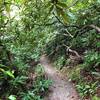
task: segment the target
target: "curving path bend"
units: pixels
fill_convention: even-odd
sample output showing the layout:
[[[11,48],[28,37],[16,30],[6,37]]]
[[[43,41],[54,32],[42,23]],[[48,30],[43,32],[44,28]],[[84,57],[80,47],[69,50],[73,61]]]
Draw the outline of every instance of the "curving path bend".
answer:
[[[50,92],[49,92],[47,96],[46,94],[45,100],[80,100],[78,95],[72,83],[67,80],[69,79],[67,79],[59,72],[55,69],[49,61],[47,57],[46,56],[42,56],[40,60],[40,62],[44,67],[44,69],[48,78],[52,80],[53,82],[52,86],[50,88]]]

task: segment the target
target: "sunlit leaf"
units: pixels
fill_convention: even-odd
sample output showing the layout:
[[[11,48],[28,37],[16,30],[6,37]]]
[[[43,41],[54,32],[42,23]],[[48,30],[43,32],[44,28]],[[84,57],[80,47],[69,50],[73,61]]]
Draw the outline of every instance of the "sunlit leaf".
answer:
[[[10,71],[5,71],[6,74],[11,77],[14,78],[14,76],[12,72]]]
[[[0,71],[2,72],[6,71],[2,68],[0,68]]]
[[[17,100],[15,95],[11,95],[7,98],[10,100]]]

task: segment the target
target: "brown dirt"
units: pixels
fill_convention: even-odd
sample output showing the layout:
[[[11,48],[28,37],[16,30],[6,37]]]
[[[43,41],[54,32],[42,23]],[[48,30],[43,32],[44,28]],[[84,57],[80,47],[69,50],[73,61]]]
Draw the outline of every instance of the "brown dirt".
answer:
[[[75,89],[73,84],[72,83],[68,81],[69,80],[65,78],[67,77],[65,77],[58,71],[57,71],[49,61],[46,56],[42,56],[40,60],[40,62],[44,67],[47,77],[53,81],[53,83],[51,87],[50,88],[50,92],[46,96],[44,100],[80,100],[78,95]]]

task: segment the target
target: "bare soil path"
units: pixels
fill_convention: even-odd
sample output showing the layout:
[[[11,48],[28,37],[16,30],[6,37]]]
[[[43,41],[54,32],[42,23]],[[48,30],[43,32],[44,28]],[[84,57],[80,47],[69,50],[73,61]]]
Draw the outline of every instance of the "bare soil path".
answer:
[[[46,56],[42,56],[40,60],[40,63],[43,65],[48,78],[52,80],[53,82],[52,86],[50,87],[50,91],[46,97],[45,96],[45,100],[80,100],[78,95],[72,83],[68,81],[69,80],[65,78],[67,77],[65,77],[58,71],[57,71],[49,61]]]

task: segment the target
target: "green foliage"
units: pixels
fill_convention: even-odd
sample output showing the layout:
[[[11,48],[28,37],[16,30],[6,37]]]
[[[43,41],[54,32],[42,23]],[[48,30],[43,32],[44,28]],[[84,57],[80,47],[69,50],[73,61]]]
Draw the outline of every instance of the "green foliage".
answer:
[[[40,97],[40,96],[35,95],[33,91],[29,91],[26,93],[21,93],[22,99],[23,100],[42,100]]]
[[[34,100],[32,99],[37,100],[43,100],[42,97],[43,96],[44,96],[46,91],[47,91],[49,87],[52,83],[52,81],[50,80],[44,79],[42,74],[40,73],[42,72],[43,74],[43,71],[40,71],[41,69],[38,67],[40,66],[36,67],[40,69],[39,70],[39,71],[35,71],[37,72],[35,73],[40,72],[38,77],[37,78],[33,83],[33,89],[26,92],[24,92],[20,93],[20,95],[22,99],[23,100]]]
[[[26,80],[29,78],[25,76],[17,76],[15,79],[10,81],[10,84],[11,82],[12,86],[17,87],[19,85],[25,85],[26,84]]]
[[[47,91],[52,82],[51,80],[44,80],[41,78],[40,78],[36,80],[35,83],[34,88],[36,89],[34,90],[37,94],[39,90],[40,92],[41,93]]]
[[[87,68],[89,70],[95,69],[95,67],[99,67],[98,66],[100,63],[99,64],[100,58],[100,56],[98,52],[92,51],[90,51],[86,53],[84,67]]]
[[[43,68],[40,64],[36,68],[32,68],[36,66],[30,66],[30,60],[34,61],[38,61],[40,57],[43,53],[45,53],[50,56],[49,57],[53,58],[54,61],[57,60],[55,63],[59,68],[59,69],[66,65],[66,59],[67,59],[69,55],[67,51],[68,48],[65,47],[65,45],[75,50],[84,56],[84,62],[82,66],[89,71],[95,76],[96,74],[98,77],[99,70],[98,66],[100,65],[99,60],[100,60],[100,56],[99,52],[100,46],[99,39],[100,37],[98,33],[100,33],[96,28],[99,28],[100,26],[99,21],[100,23],[100,1],[98,0],[80,0],[82,1],[76,0],[30,0],[32,1],[26,0],[0,0],[0,86],[1,90],[0,93],[0,97],[4,96],[8,98],[8,95],[10,100],[16,100],[18,97],[24,100],[41,100],[41,92],[47,91],[49,86],[52,82],[50,80],[46,80],[45,77],[45,73]],[[78,87],[79,91],[81,91],[83,96],[87,93],[95,94],[94,93],[95,89],[95,85],[89,84],[80,84]],[[36,78],[35,82],[32,82],[31,87],[29,90],[27,87],[27,82],[29,78],[30,68],[33,72],[31,73],[36,73],[38,77]],[[73,71],[71,77],[74,80],[78,80],[81,78],[80,75],[80,70],[81,68],[78,69],[74,71],[76,72]],[[95,25],[95,28],[90,27],[91,25]],[[4,86],[6,82],[8,87]],[[9,88],[11,88],[10,91],[9,90],[8,92]]]
[[[40,75],[40,76],[44,74],[45,72],[43,68],[43,66],[39,65],[37,65],[36,69],[35,67],[35,72]]]
[[[66,63],[66,61],[64,57],[59,58],[61,57],[59,57],[57,61],[55,61],[55,66],[56,64],[57,69],[61,69]]]
[[[100,98],[96,96],[93,96],[92,100],[100,100]]]
[[[16,97],[17,96],[11,95],[7,98],[10,100],[17,100]]]
[[[1,78],[0,79],[5,78],[6,79],[8,77],[14,78],[14,74],[13,76],[14,72],[13,70],[11,71],[9,70],[10,68],[1,64],[0,65],[1,68],[0,69]]]
[[[82,96],[89,96],[90,94],[94,94],[97,87],[97,85],[90,84],[82,82],[80,85],[80,81],[82,81],[84,76],[87,77],[85,76],[85,72],[83,73],[84,75],[82,76],[80,75],[82,70],[85,70],[89,72],[94,79],[94,76],[96,80],[99,80],[99,76],[100,70],[99,66],[100,64],[100,57],[99,53],[100,49],[99,41],[100,35],[98,31],[92,28],[87,27],[87,26],[92,24],[98,26],[99,30],[100,25],[99,23],[100,13],[99,8],[100,10],[100,2],[97,1],[99,0],[84,0],[78,1],[68,0],[63,3],[65,4],[62,4],[62,0],[58,0],[58,2],[54,2],[53,1],[55,8],[52,12],[55,13],[56,19],[60,22],[56,24],[55,23],[55,27],[56,31],[52,40],[49,40],[49,41],[46,47],[46,52],[49,56],[49,57],[53,58],[53,60],[57,66],[61,68],[61,67],[65,66],[62,62],[67,63],[66,58],[70,59],[67,57],[71,54],[68,55],[66,52],[68,48],[65,48],[64,45],[68,46],[69,47],[73,50],[76,50],[79,54],[83,56],[84,60],[83,64],[81,66],[80,65],[78,69],[72,68],[73,70],[66,69],[70,71],[68,75],[73,80],[77,81],[77,83],[79,83],[78,89]],[[59,1],[61,2],[60,4]],[[65,22],[64,20],[65,18]],[[64,59],[63,57],[64,55]],[[66,9],[68,10],[65,10]],[[92,96],[91,97],[92,99]]]
[[[71,80],[76,81],[81,81],[82,79],[81,75],[80,74],[81,69],[80,66],[77,66],[75,69],[74,67],[72,71],[70,71],[69,75],[71,79]]]
[[[91,96],[95,94],[97,87],[97,82],[93,83],[87,83],[89,84],[85,83],[80,83],[77,85],[76,85],[78,92],[79,90],[80,96],[82,96],[83,97],[91,95],[89,96]]]

